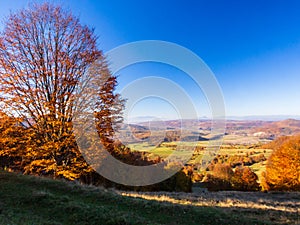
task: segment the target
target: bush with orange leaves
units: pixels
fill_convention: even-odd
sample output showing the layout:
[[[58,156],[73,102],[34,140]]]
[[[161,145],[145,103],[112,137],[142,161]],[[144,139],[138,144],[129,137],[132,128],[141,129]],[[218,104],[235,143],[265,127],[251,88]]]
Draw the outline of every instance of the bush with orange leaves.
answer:
[[[248,167],[237,167],[234,172],[234,174],[231,180],[232,185],[234,190],[247,191],[256,191],[260,190],[260,187],[258,182],[258,176]]]
[[[228,190],[249,191],[256,191],[261,190],[257,181],[259,177],[248,167],[238,167],[233,171],[229,164],[221,163],[217,163],[214,167],[212,174],[207,174],[204,180],[204,186],[210,191]]]
[[[300,191],[300,135],[297,136],[285,137],[280,138],[272,143],[274,151],[267,161],[266,171],[263,175],[263,181],[262,186],[267,190],[292,191]]]

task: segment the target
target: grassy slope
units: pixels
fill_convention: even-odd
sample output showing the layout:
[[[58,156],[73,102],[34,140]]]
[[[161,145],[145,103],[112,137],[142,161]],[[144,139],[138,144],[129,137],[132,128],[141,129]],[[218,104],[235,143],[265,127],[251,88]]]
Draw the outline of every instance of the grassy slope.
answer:
[[[231,214],[225,214],[220,208],[209,207],[182,206],[169,203],[162,203],[121,196],[111,191],[93,187],[89,187],[58,181],[42,178],[14,174],[0,171],[0,224],[104,224],[175,224],[243,224],[266,224],[247,218],[243,217],[241,213]]]

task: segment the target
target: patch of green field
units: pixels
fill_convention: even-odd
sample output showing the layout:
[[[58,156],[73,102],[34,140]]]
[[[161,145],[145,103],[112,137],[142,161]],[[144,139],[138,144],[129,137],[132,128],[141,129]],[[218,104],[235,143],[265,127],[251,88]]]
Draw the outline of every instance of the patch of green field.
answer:
[[[262,175],[262,171],[263,173],[266,169],[266,162],[258,162],[260,163],[256,163],[250,166],[251,170],[256,173],[257,177],[258,175],[258,180],[261,181]]]
[[[268,158],[272,152],[272,150],[268,149],[250,148],[246,148],[241,146],[236,146],[233,148],[226,148],[226,146],[222,146],[218,154],[225,155],[245,155],[247,154],[252,156],[262,154],[264,154],[266,158]]]
[[[151,145],[146,142],[142,142],[144,143],[138,143],[130,144],[126,145],[133,151],[142,151],[147,152],[154,156],[160,156],[161,158],[165,158],[172,154],[176,149],[176,155],[179,156],[186,155],[190,154],[190,152],[184,151],[180,151],[180,147],[176,148],[178,144],[183,147],[190,146],[194,146],[194,143],[187,142],[183,143],[173,142],[163,143],[159,146],[155,146]]]
[[[163,158],[166,158],[167,157],[175,151],[167,147],[158,147],[152,150],[148,152],[154,154],[152,155],[157,155]]]
[[[99,188],[88,186],[83,186],[76,184],[30,176],[20,175],[0,171],[0,224],[5,225],[12,224],[16,225],[31,224],[47,225],[70,224],[92,225],[93,224],[109,225],[150,224],[179,224],[181,225],[186,224],[190,225],[207,224],[215,225],[224,224],[269,224],[246,215],[244,216],[242,212],[228,213],[217,207],[197,206],[187,206],[176,204],[146,200],[137,198],[122,196],[115,192]]]
[[[161,158],[165,158],[169,156],[169,155],[173,153],[173,149],[170,147],[161,146],[159,147],[151,145],[146,142],[142,142],[144,143],[137,143],[126,145],[133,151],[138,151],[151,153],[154,156],[160,156]]]

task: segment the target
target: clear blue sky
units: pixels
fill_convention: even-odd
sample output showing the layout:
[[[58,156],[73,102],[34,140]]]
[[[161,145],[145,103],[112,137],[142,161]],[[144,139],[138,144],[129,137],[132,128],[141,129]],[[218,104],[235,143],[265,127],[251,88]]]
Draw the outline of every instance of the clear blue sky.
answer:
[[[112,0],[90,1],[86,0],[76,1],[53,1],[53,3],[59,3],[73,11],[83,23],[95,28],[95,32],[99,35],[99,46],[104,52],[127,42],[152,39],[173,42],[183,46],[191,50],[201,57],[212,70],[218,80],[224,95],[227,115],[243,116],[248,115],[300,115],[300,1],[260,1],[256,0],[238,1],[191,0],[187,1],[116,1]],[[145,75],[160,75],[178,82],[183,88],[187,89],[197,103],[197,109],[200,115],[209,115],[203,94],[193,86],[189,80],[184,78],[181,72],[162,65],[146,65],[125,69],[119,73],[120,85],[120,90],[130,81]],[[0,13],[2,18],[12,10],[19,9],[31,1],[20,1],[0,0]],[[136,116],[156,114],[150,110],[156,107],[145,107],[151,103],[147,100],[142,104],[136,107]],[[155,104],[171,109],[171,106],[164,105],[157,99]]]

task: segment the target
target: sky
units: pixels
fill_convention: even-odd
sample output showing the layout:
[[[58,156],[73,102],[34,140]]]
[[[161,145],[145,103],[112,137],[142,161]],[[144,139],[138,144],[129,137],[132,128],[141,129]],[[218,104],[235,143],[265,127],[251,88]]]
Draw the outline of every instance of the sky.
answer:
[[[263,1],[254,0],[236,1],[221,0],[157,1],[125,1],[107,0],[95,1],[89,0],[67,1],[59,1],[51,0],[55,4],[60,4],[74,13],[82,23],[95,28],[95,33],[99,36],[98,43],[99,48],[105,53],[120,45],[136,41],[147,40],[161,40],[175,43],[188,49],[200,57],[212,71],[218,82],[223,94],[227,116],[272,115],[300,115],[300,5],[300,1],[267,0]],[[133,82],[147,76],[163,77],[175,83],[189,95],[199,117],[212,115],[210,105],[205,94],[187,74],[177,68],[159,63],[141,63],[143,64],[132,65],[117,72],[119,83],[117,91],[121,92]],[[133,108],[128,109],[131,117],[154,116],[165,118],[175,118],[179,116],[177,111],[169,100],[158,97],[145,98],[135,104]],[[14,11],[26,6],[30,1],[0,0],[0,16],[4,21],[10,10]],[[144,87],[139,87],[136,91],[137,96]],[[2,23],[0,29],[4,29]]]

